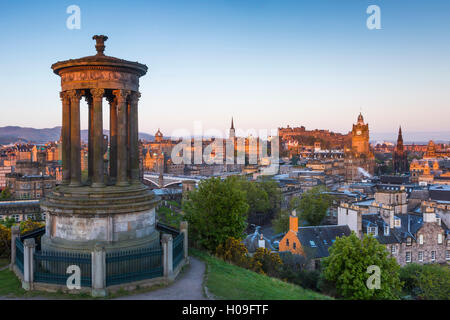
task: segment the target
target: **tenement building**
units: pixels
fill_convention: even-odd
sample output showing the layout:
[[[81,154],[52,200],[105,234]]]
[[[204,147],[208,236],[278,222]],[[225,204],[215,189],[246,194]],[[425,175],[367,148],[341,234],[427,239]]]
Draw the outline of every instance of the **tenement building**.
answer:
[[[381,244],[385,245],[391,256],[395,258],[399,264],[403,266],[409,263],[448,263],[450,259],[450,235],[449,230],[439,215],[436,214],[436,206],[429,205],[424,201],[418,210],[408,212],[407,207],[406,191],[402,190],[381,190],[375,193],[375,199],[349,203],[341,203],[338,209],[338,224],[346,225],[361,238],[366,234],[375,237]]]

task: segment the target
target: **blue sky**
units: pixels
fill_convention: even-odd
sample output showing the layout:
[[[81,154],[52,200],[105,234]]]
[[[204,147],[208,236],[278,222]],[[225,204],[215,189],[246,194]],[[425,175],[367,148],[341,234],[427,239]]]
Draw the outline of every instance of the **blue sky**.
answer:
[[[53,62],[95,54],[93,34],[108,34],[105,54],[146,64],[150,72],[141,79],[140,131],[154,133],[159,127],[166,135],[179,128],[193,130],[193,121],[202,121],[204,128],[228,129],[232,115],[237,126],[243,129],[303,125],[309,129],[325,128],[341,132],[348,132],[361,109],[374,134],[396,137],[398,126],[402,125],[405,140],[415,139],[407,133],[450,131],[450,1],[424,0],[344,0],[287,1],[283,0],[87,1],[7,1],[0,3],[0,33],[2,38],[0,87],[2,91],[0,126],[17,125],[41,128],[60,125],[61,117],[59,77],[52,73],[50,66]],[[66,8],[73,3],[81,8],[81,30],[66,29]],[[367,7],[373,3],[381,8],[381,30],[370,30],[366,27]],[[83,110],[82,127],[87,125],[87,112]]]

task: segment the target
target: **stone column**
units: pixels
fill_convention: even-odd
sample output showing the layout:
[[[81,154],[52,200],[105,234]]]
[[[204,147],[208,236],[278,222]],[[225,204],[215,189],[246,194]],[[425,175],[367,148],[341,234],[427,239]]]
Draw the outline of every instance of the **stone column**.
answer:
[[[93,168],[92,187],[104,187],[104,169],[103,150],[103,126],[102,119],[103,121],[102,110],[102,99],[105,92],[104,89],[97,88],[95,89],[91,89],[90,91],[92,95],[93,103],[93,135],[92,139],[93,145]]]
[[[187,263],[188,261],[188,222],[186,221],[181,221],[180,226],[180,232],[184,234],[184,258]]]
[[[81,92],[78,90],[69,90],[70,102],[70,108],[71,112],[70,123],[71,152],[70,161],[71,175],[70,186],[81,186],[81,151],[80,128],[80,106]]]
[[[173,242],[172,235],[168,234],[164,234],[162,235],[163,257],[163,273],[164,277],[170,280],[173,275]]]
[[[60,95],[62,102],[62,127],[61,131],[62,149],[61,147],[62,155],[62,184],[67,185],[70,183],[70,174],[71,170],[70,163],[71,155],[70,157],[71,152],[70,135],[71,128],[70,121],[70,99],[67,91],[62,91]]]
[[[117,175],[116,186],[125,186],[129,185],[127,174],[127,162],[128,162],[127,145],[127,97],[130,93],[130,91],[124,90],[114,90],[113,93],[116,97],[117,101],[117,114],[118,118],[117,133]]]
[[[138,119],[138,101],[140,97],[140,92],[132,92],[130,98],[130,111],[129,115],[130,127],[130,176],[132,183],[139,183],[140,180],[139,175],[139,152]]]
[[[93,121],[94,115],[93,102],[92,95],[90,94],[85,96],[86,100],[88,104],[88,110],[89,116],[88,114],[89,119],[88,126],[88,183],[92,182],[93,172],[94,168],[93,163],[93,141],[92,139],[94,130],[93,126],[94,122]]]
[[[35,239],[33,238],[28,238],[30,239],[25,239],[24,244],[24,272],[23,276],[24,276],[22,283],[22,288],[26,290],[31,290],[33,289],[33,285],[34,279],[33,280],[34,272],[33,268],[34,266],[34,259],[35,243]]]
[[[108,97],[108,101],[110,105],[110,144],[109,163],[110,167],[109,170],[109,174],[111,178],[116,178],[117,174],[117,99],[113,96]]]
[[[105,249],[103,245],[97,243],[94,247],[94,250],[91,257],[92,261],[91,263],[92,267],[92,288],[91,295],[94,297],[102,297],[106,296],[106,254]]]
[[[131,129],[130,131],[131,123],[131,116],[130,118],[131,104],[130,106],[131,93],[129,97],[127,100],[127,109],[126,113],[127,121],[127,156],[128,154],[127,163],[127,177],[130,178],[131,178],[131,150],[130,145]]]
[[[13,269],[15,265],[16,257],[16,240],[20,235],[20,227],[18,226],[12,226],[11,229],[11,259],[10,270],[14,270]]]

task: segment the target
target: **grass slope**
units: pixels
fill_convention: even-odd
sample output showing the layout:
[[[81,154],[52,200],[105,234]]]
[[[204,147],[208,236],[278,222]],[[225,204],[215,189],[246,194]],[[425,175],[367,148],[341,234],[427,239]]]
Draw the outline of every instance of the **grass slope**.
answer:
[[[208,273],[207,284],[208,290],[218,298],[228,300],[325,300],[331,298],[293,284],[282,281],[278,279],[259,274],[254,272],[228,263],[208,254],[198,250],[190,249],[190,254],[202,260],[207,264]]]

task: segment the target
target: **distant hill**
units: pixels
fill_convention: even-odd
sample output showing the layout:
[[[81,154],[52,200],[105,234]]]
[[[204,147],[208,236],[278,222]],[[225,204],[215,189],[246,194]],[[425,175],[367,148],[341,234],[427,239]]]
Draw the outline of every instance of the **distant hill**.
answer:
[[[7,144],[20,142],[23,143],[30,143],[41,144],[46,143],[50,141],[57,141],[60,139],[60,135],[61,127],[48,128],[38,129],[25,127],[15,126],[8,126],[4,127],[0,127],[0,144]],[[138,138],[153,141],[155,136],[149,134],[140,132]],[[83,141],[87,141],[88,131],[86,130],[81,130],[81,138]],[[109,135],[109,131],[104,129],[104,134]]]

